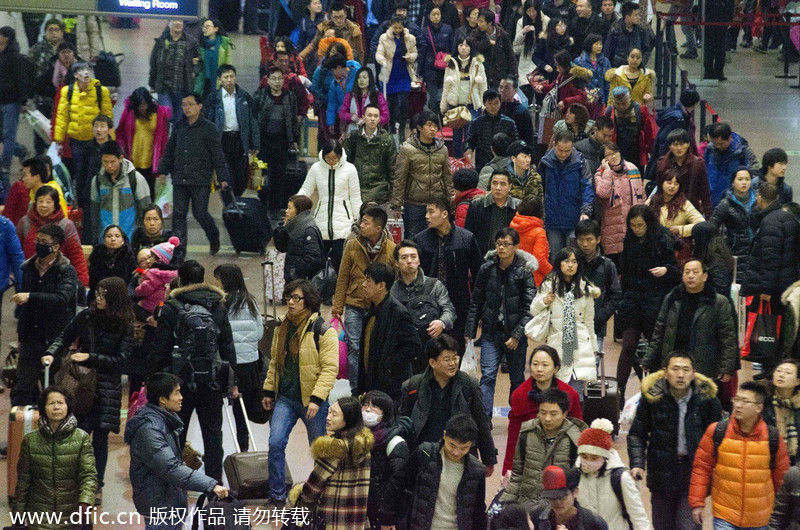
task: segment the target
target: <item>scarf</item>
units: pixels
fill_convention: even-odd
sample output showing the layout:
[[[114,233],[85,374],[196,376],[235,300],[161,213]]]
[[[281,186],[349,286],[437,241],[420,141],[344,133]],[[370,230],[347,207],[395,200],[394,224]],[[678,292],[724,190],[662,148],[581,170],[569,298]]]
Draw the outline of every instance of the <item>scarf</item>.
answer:
[[[221,40],[218,35],[212,40],[204,37],[203,47],[205,51],[204,56],[204,72],[206,79],[216,83],[219,57],[219,47],[221,44]]]
[[[562,345],[562,362],[564,366],[569,366],[573,364],[573,355],[577,347],[577,332],[575,314],[575,297],[570,289],[565,293],[563,302],[564,306]]]
[[[385,422],[381,421],[374,427],[370,428],[374,438],[374,447],[381,447],[388,443],[388,428]]]
[[[377,242],[373,246],[367,238],[361,237],[362,242],[371,258],[374,259],[375,256],[380,253],[382,245],[384,241],[385,237],[385,230],[381,235]]]
[[[798,425],[795,424],[795,413],[800,407],[800,393],[796,392],[790,399],[783,399],[774,394],[772,401],[776,415],[776,422],[781,435],[783,437],[787,447],[789,455],[793,457],[798,454]]]
[[[53,85],[57,89],[61,88],[64,84],[66,76],[67,76],[68,70],[59,60],[56,60],[54,66],[52,81]]]
[[[296,357],[299,353],[301,336],[298,331],[303,322],[307,321],[311,315],[310,309],[305,309],[296,316],[292,316],[287,313],[286,318],[280,323],[277,347],[274,351],[276,356],[276,367],[279,373],[283,372],[285,357],[287,350],[287,340],[288,342],[288,353]]]

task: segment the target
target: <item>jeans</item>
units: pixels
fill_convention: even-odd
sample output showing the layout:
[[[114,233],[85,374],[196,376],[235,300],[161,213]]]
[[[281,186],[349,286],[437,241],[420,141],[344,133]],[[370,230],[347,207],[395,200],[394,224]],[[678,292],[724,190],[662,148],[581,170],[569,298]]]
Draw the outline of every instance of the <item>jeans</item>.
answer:
[[[455,158],[459,158],[463,157],[466,142],[468,138],[471,125],[470,121],[466,126],[460,129],[453,130],[453,155]],[[469,104],[465,106],[470,111],[473,121],[479,114],[474,108],[472,104]]]
[[[484,335],[481,346],[480,359],[481,376],[480,381],[480,386],[483,398],[484,406],[487,416],[491,422],[497,373],[503,357],[507,355],[510,383],[509,397],[524,380],[524,374],[527,346],[527,338],[523,337],[515,351],[511,351],[507,349],[502,339],[488,337]]]
[[[191,200],[192,213],[203,229],[210,242],[218,241],[220,234],[214,220],[208,211],[208,207],[210,195],[210,187],[205,185],[199,186],[175,185],[173,189],[173,205],[174,209],[173,230],[176,236],[180,239],[182,246],[188,248],[187,219],[189,204]]]
[[[554,262],[555,256],[561,249],[570,246],[571,240],[575,238],[574,230],[564,229],[546,228],[546,234],[549,245],[550,253],[550,263]]]
[[[440,112],[440,103],[443,90],[443,86],[441,82],[437,83],[433,82],[427,85],[427,105],[428,109],[432,111],[438,115]]]
[[[767,530],[769,526],[749,527],[742,527],[736,526],[720,518],[714,517],[713,522],[713,529],[716,530]]]
[[[270,424],[268,461],[269,481],[269,494],[276,499],[285,499],[288,493],[285,481],[285,471],[286,465],[285,452],[291,432],[298,420],[304,421],[307,431],[309,444],[326,433],[326,422],[329,404],[326,400],[321,404],[317,413],[311,420],[306,419],[306,408],[302,403],[279,395],[275,405]]]
[[[652,517],[654,530],[700,530],[701,526],[694,523],[691,509],[688,504],[688,497],[685,493],[676,495],[668,495],[664,496],[651,492]]]
[[[158,104],[161,106],[165,106],[171,108],[172,112],[170,123],[174,125],[183,117],[182,104],[182,95],[174,92],[158,93]]]
[[[427,229],[426,214],[426,205],[422,204],[422,205],[405,202],[403,206],[403,218],[405,238],[410,239],[412,238],[420,232]]]
[[[358,381],[360,346],[361,336],[368,309],[364,308],[359,308],[347,305],[345,309],[344,321],[348,351],[348,376],[352,393],[356,392]]]
[[[691,17],[692,2],[686,5],[678,4],[672,4],[668,12],[671,14],[683,14],[684,16],[668,19],[674,21],[688,22]],[[686,25],[682,25],[681,29],[686,41],[688,50],[697,50],[696,41],[694,35],[694,26]],[[675,27],[673,23],[667,23],[667,36],[670,43],[675,44],[676,40],[675,33]]]
[[[100,428],[100,413],[96,406],[87,414],[78,419],[78,427],[92,435],[92,446],[96,462],[97,479],[99,488],[104,487],[104,476],[107,465],[108,457],[108,441],[109,431]]]
[[[216,390],[212,390],[201,385],[195,391],[182,387],[183,401],[182,408],[178,414],[184,425],[184,428],[180,436],[180,445],[182,449],[185,445],[192,413],[196,410],[202,433],[205,470],[204,474],[222,483],[222,461],[223,457],[222,436],[222,420],[223,392]]]

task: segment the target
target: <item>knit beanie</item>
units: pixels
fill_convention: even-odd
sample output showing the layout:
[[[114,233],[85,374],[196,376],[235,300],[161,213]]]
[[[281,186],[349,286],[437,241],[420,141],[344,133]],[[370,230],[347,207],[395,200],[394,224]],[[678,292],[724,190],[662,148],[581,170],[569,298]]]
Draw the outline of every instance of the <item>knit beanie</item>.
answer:
[[[180,239],[172,235],[168,241],[155,246],[150,249],[152,254],[165,264],[169,264],[173,257],[175,247],[180,246]]]
[[[612,444],[611,434],[604,429],[605,425],[601,422],[610,422],[604,419],[598,419],[593,422],[591,427],[583,431],[578,438],[578,454],[591,454],[600,456],[607,459],[610,458],[610,452]]]

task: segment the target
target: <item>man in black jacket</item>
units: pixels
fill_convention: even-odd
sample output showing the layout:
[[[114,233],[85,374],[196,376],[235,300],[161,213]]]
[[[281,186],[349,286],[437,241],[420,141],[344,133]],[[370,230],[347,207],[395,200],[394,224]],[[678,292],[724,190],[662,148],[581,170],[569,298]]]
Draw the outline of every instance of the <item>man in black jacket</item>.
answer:
[[[592,12],[592,6],[589,0],[577,0],[575,7],[576,16],[568,21],[567,26],[567,33],[572,39],[571,53],[572,57],[576,57],[580,55],[583,50],[585,37],[592,33],[602,34],[604,23],[597,15]]]
[[[471,340],[476,336],[478,324],[482,323],[481,368],[480,384],[483,395],[484,409],[491,422],[497,371],[503,357],[507,357],[511,383],[509,397],[524,380],[525,356],[527,348],[527,339],[523,330],[531,317],[529,309],[535,293],[533,273],[538,267],[536,259],[530,254],[518,250],[519,236],[517,230],[507,227],[498,231],[495,236],[496,250],[489,252],[475,282],[465,333],[465,340]]]
[[[774,508],[772,515],[769,522],[769,528],[777,530],[794,530],[798,528],[800,517],[800,463],[796,463],[784,476],[784,481],[780,488],[776,494]]]
[[[492,160],[493,156],[491,148],[494,135],[498,133],[504,133],[508,135],[512,142],[520,138],[514,120],[500,113],[501,103],[500,94],[495,90],[490,88],[484,92],[482,99],[484,106],[484,113],[476,118],[471,124],[469,136],[467,140],[467,149],[464,154],[474,161],[475,170],[479,172],[488,163]]]
[[[471,201],[466,216],[464,228],[474,234],[482,255],[489,251],[494,249],[494,237],[498,230],[509,226],[515,215],[521,201],[510,195],[511,189],[511,175],[506,169],[494,171],[490,178],[490,193],[484,196],[478,196]]]
[[[442,440],[438,442],[425,442],[414,450],[404,467],[391,479],[385,497],[396,508],[405,497],[404,491],[411,485],[412,495],[408,517],[409,528],[451,528],[461,530],[481,530],[487,527],[485,499],[485,484],[486,468],[470,451],[478,436],[478,428],[474,420],[467,414],[457,414],[447,421]]]
[[[208,210],[213,170],[216,174],[221,190],[228,186],[228,170],[224,154],[222,150],[220,135],[213,123],[202,117],[202,97],[196,93],[191,93],[182,99],[182,108],[186,118],[175,127],[171,134],[159,163],[159,178],[165,181],[167,174],[172,174],[174,215],[173,222],[173,230],[184,246],[188,247],[186,220],[190,203],[194,216],[205,232],[210,244],[210,254],[215,255],[220,248],[219,231]]]
[[[235,381],[236,357],[231,329],[224,300],[225,294],[220,288],[204,282],[205,269],[196,260],[188,260],[179,268],[178,275],[181,287],[171,291],[159,315],[151,356],[148,360],[148,372],[167,371],[181,377],[185,384],[183,406],[179,414],[185,426],[180,438],[181,446],[185,444],[190,420],[193,412],[197,412],[203,438],[205,471],[208,476],[220,481],[222,476],[222,415],[223,397],[231,390],[234,397],[239,396]],[[194,324],[210,313],[214,325],[212,331],[216,336],[216,344],[200,342],[201,333],[210,330]],[[209,373],[216,376],[210,381],[205,381],[204,374]],[[191,364],[198,361],[204,362],[203,370]],[[206,372],[208,364],[212,364],[216,368]],[[187,352],[177,359],[176,353]]]
[[[647,468],[647,485],[651,493],[653,522],[655,530],[694,530],[700,527],[694,523],[688,501],[688,491],[695,451],[708,426],[721,419],[721,406],[717,396],[717,385],[709,378],[695,371],[692,353],[677,349],[668,355],[663,369],[648,376],[642,381],[642,395],[627,440],[632,476],[638,480],[642,478]]]
[[[615,131],[615,124],[609,117],[602,116],[597,118],[594,122],[592,133],[589,137],[574,144],[575,149],[582,154],[588,164],[592,176],[595,175],[604,157],[604,149],[605,145],[611,142]]]
[[[456,312],[456,319],[453,325],[453,334],[459,343],[459,354],[464,352],[464,332],[471,299],[471,284],[477,276],[483,262],[482,255],[475,237],[470,231],[452,224],[450,216],[451,205],[446,198],[436,198],[426,205],[426,218],[428,229],[419,232],[412,240],[419,245],[420,268],[426,276],[437,278],[445,285]]]
[[[408,310],[389,294],[395,278],[395,273],[392,267],[384,263],[375,262],[366,267],[363,286],[371,307],[365,319],[360,342],[358,380],[355,396],[371,390],[380,390],[388,394],[397,404],[400,400],[402,383],[412,375],[411,364],[421,347],[418,334]]]
[[[480,387],[475,380],[459,369],[458,343],[449,335],[442,335],[428,342],[425,348],[428,361],[428,366],[423,373],[415,375],[403,383],[399,415],[410,417],[415,433],[406,440],[411,447],[427,442],[438,442],[449,418],[457,414],[470,415],[478,427],[478,435],[475,449],[480,451],[480,457],[487,470],[487,476],[491,475],[497,460],[497,452],[492,438],[490,425],[484,411]]]
[[[773,314],[783,314],[783,306],[780,300],[781,294],[793,283],[798,280],[798,265],[800,261],[800,225],[792,214],[782,210],[778,189],[775,184],[764,182],[759,187],[756,193],[756,204],[759,208],[751,216],[752,229],[756,230],[747,261],[747,272],[742,282],[741,296],[756,296],[771,303]]]
[[[510,74],[502,78],[498,88],[501,98],[501,106],[500,110],[501,114],[514,120],[519,138],[529,144],[534,144],[534,135],[532,117],[528,107],[516,98],[517,94],[518,84],[517,78],[515,74]]]
[[[482,54],[485,59],[484,65],[487,78],[487,87],[496,88],[504,76],[517,73],[517,60],[512,47],[513,35],[509,35],[500,25],[495,23],[495,11],[485,8],[480,10],[477,22],[477,28],[471,32],[472,48],[475,55]]]
[[[660,367],[669,354],[676,349],[693,351],[696,362],[693,367],[705,376],[726,383],[735,372],[739,350],[736,327],[733,321],[733,312],[728,297],[718,294],[708,282],[707,266],[698,259],[693,259],[684,264],[682,284],[677,286],[664,298],[647,351],[641,362],[642,368],[654,371]]]
[[[16,315],[18,322],[19,357],[15,383],[11,391],[11,406],[35,404],[39,394],[38,385],[42,375],[42,359],[48,347],[57,337],[74,316],[76,304],[76,294],[79,287],[76,271],[61,251],[65,238],[64,230],[56,224],[47,224],[39,228],[36,238],[36,254],[21,265],[22,277],[16,293],[10,300],[16,305]],[[58,368],[57,364],[52,367],[50,384],[54,384],[53,377]]]

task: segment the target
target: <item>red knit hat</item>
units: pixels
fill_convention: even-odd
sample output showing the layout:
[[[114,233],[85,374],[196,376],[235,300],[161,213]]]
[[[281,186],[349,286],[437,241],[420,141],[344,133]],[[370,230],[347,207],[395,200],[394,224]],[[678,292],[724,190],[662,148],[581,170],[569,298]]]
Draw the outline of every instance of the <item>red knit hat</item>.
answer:
[[[610,457],[610,451],[612,444],[612,439],[609,433],[598,428],[588,428],[581,433],[578,439],[578,454],[588,454],[597,455],[607,459]]]

